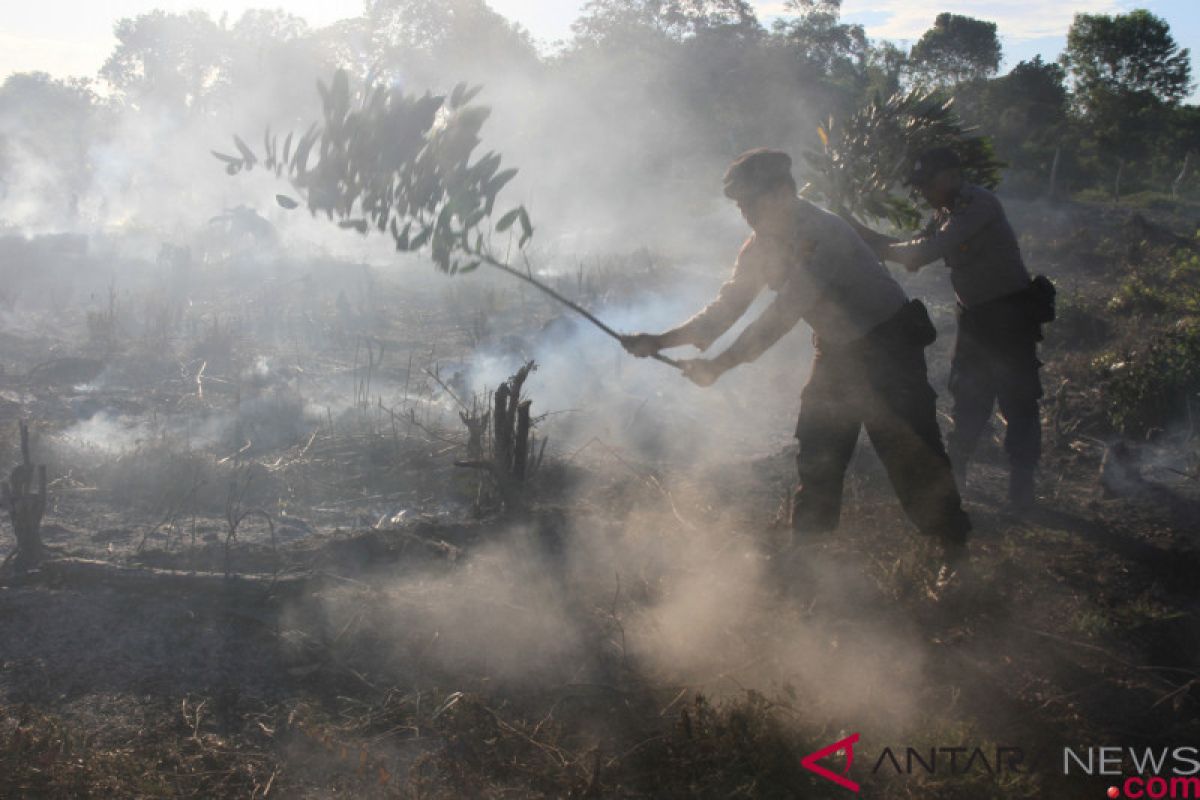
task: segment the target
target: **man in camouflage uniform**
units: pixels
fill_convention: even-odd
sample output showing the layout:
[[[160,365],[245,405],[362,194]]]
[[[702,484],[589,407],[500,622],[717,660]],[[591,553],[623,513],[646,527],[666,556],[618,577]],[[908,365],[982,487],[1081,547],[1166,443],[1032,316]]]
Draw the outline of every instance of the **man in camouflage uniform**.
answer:
[[[774,301],[720,356],[683,361],[684,374],[699,386],[708,386],[726,371],[757,358],[803,319],[813,328],[817,353],[802,398],[797,428],[799,485],[793,497],[790,519],[793,530],[805,534],[832,530],[839,523],[844,474],[864,426],[908,515],[921,531],[935,538],[950,552],[960,554],[971,526],[956,488],[935,416],[935,393],[928,384],[924,351],[936,334],[922,303],[909,299],[871,250],[845,221],[797,196],[789,155],[761,148],[744,154],[732,163],[725,177],[725,194],[736,202],[753,233],[742,246],[733,274],[712,303],[684,324],[664,333],[623,336],[624,347],[643,358],[667,348],[689,345],[705,350],[741,317],[764,288],[776,290]]]
[[[1052,318],[1053,289],[1044,277],[1032,282],[1019,250],[1017,238],[997,197],[992,192],[963,181],[960,159],[949,148],[936,148],[919,156],[909,179],[935,212],[921,235],[905,242],[856,226],[882,259],[902,264],[911,272],[940,259],[947,265],[958,302],[958,332],[951,366],[950,389],[953,400],[954,431],[949,438],[949,453],[961,489],[965,484],[967,466],[996,402],[1007,423],[1005,447],[1010,463],[1009,499],[1015,508],[1028,508],[1034,501],[1034,473],[1041,454],[1039,399],[1042,395],[1036,347],[1041,338],[1040,324]]]

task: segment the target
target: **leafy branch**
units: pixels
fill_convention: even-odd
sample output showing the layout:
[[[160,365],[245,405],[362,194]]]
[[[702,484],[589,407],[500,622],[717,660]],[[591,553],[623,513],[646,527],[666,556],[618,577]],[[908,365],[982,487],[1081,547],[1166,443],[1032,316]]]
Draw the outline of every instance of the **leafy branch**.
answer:
[[[917,89],[897,92],[885,98],[877,94],[870,102],[840,123],[832,118],[817,130],[823,149],[803,153],[809,167],[810,190],[835,209],[862,216],[888,220],[900,228],[916,228],[921,216],[902,184],[920,153],[932,147],[949,146],[960,156],[966,180],[992,188],[999,182],[1002,163],[997,160],[989,139],[978,136],[975,128],[966,125],[952,108],[952,100],[936,91]]]
[[[232,176],[261,164],[289,182],[302,201],[280,193],[275,199],[283,209],[296,209],[303,203],[314,217],[321,212],[341,227],[365,234],[372,230],[390,233],[398,251],[413,252],[428,247],[438,270],[451,274],[472,272],[483,263],[523,280],[576,311],[613,338],[620,335],[589,312],[524,272],[514,269],[491,252],[491,235],[519,229],[518,250],[526,247],[535,231],[524,205],[505,210],[490,227],[498,195],[517,173],[515,168],[501,169],[502,157],[492,150],[472,161],[489,108],[471,104],[482,87],[459,83],[449,95],[408,95],[397,87],[370,84],[354,95],[346,70],[337,70],[330,85],[317,81],[322,101],[322,122],[312,124],[298,139],[290,132],[281,143],[268,127],[264,135],[262,159],[240,136],[232,137],[238,155],[212,151]],[[659,357],[660,362],[676,365],[670,358]]]
[[[517,174],[516,168],[501,169],[501,156],[491,151],[472,162],[481,129],[491,110],[470,103],[482,88],[459,84],[448,96],[410,95],[397,88],[381,85],[368,86],[353,97],[347,72],[339,69],[329,85],[318,81],[322,102],[322,122],[312,124],[302,135],[289,134],[282,140],[268,128],[264,135],[262,158],[240,137],[233,136],[237,156],[213,151],[231,176],[260,164],[280,178],[287,178],[312,215],[322,213],[342,227],[365,234],[371,229],[391,234],[399,251],[417,251],[428,245],[437,268],[447,273],[468,272],[478,267],[490,253],[482,224],[492,215],[498,194]],[[533,226],[523,206],[504,212],[494,229],[501,233],[520,223],[519,247],[524,247],[533,236]],[[285,209],[298,208],[302,203],[282,193],[276,200]]]

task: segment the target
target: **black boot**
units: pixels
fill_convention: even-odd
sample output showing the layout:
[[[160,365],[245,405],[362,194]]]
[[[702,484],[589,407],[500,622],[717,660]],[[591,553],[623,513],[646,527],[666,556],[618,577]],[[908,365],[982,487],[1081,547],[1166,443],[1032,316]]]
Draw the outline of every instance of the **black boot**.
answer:
[[[1023,511],[1031,509],[1035,505],[1034,482],[1034,472],[1032,468],[1015,466],[1011,468],[1009,483],[1009,502],[1013,509]]]

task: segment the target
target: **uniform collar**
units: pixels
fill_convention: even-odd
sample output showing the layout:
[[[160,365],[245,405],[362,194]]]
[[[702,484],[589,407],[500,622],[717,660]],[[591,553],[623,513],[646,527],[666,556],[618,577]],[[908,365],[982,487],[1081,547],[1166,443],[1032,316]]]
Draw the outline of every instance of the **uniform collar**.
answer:
[[[962,210],[969,205],[974,195],[975,187],[964,182],[952,200],[945,206],[937,209],[938,214],[952,214]]]

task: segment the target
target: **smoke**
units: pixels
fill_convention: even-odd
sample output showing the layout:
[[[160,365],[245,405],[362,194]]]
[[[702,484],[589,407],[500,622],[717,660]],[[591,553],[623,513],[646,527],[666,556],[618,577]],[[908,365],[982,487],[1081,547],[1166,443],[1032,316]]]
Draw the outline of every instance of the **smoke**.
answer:
[[[522,358],[535,359],[539,369],[527,380],[527,395],[534,400],[534,412],[551,412],[538,429],[554,443],[554,451],[562,455],[595,439],[652,460],[685,464],[749,456],[786,446],[792,437],[800,390],[806,379],[812,350],[807,332],[799,328],[785,337],[758,362],[735,369],[710,388],[698,388],[669,366],[653,360],[631,359],[615,340],[568,311],[539,330],[531,331],[525,340],[484,348],[472,361],[468,380],[474,392],[483,393],[508,377]],[[671,284],[666,295],[649,291],[622,304],[597,309],[606,323],[620,331],[663,331],[684,321],[710,300],[726,273],[720,265],[704,273],[686,273],[684,279]],[[730,344],[774,297],[768,290],[736,325],[708,350],[709,357]],[[705,355],[689,347],[668,353],[679,358]]]
[[[127,468],[113,482],[194,481],[211,460],[133,458],[156,442],[183,440],[185,450],[227,455],[251,440],[264,451],[296,444],[322,423],[361,405],[362,373],[283,374],[281,364],[326,358],[310,342],[329,335],[318,323],[335,296],[344,342],[412,314],[406,352],[393,352],[365,400],[392,401],[425,379],[395,364],[418,347],[438,347],[443,379],[467,397],[485,396],[528,358],[539,364],[525,388],[552,458],[593,466],[587,478],[567,500],[572,518],[500,531],[449,567],[419,568],[385,581],[367,633],[405,664],[519,684],[607,679],[614,668],[716,694],[794,689],[828,718],[910,719],[922,675],[917,641],[871,618],[872,584],[844,560],[813,550],[797,576],[780,565],[776,537],[714,510],[707,467],[739,468],[791,446],[798,402],[812,356],[807,330],[798,327],[761,358],[702,390],[663,363],[632,359],[607,335],[500,276],[436,277],[426,262],[396,255],[387,236],[361,237],[275,206],[274,195],[289,190],[260,169],[230,179],[208,151],[228,149],[233,132],[256,144],[264,127],[286,132],[319,115],[314,81],[348,60],[316,48],[296,54],[286,72],[270,58],[254,82],[234,84],[187,113],[147,103],[117,104],[85,146],[86,184],[66,207],[51,189],[62,177],[51,158],[10,147],[0,218],[28,233],[71,231],[88,236],[90,255],[76,266],[82,282],[54,279],[95,293],[115,284],[125,311],[133,291],[159,291],[192,336],[171,378],[202,386],[198,370],[238,386],[238,400],[153,421],[104,409],[78,421],[61,434],[62,463],[81,461],[81,450],[122,459]],[[798,155],[813,129],[807,114],[774,83],[746,87],[732,59],[700,71],[701,52],[663,59],[644,53],[630,60],[611,50],[499,68],[458,58],[452,71],[409,71],[405,89],[445,91],[461,80],[480,80],[493,110],[483,142],[522,170],[501,201],[528,206],[538,229],[530,262],[550,280],[569,278],[582,262],[601,288],[584,300],[620,331],[661,331],[677,325],[705,305],[728,274],[745,229],[719,190],[729,158],[754,145],[780,146]],[[695,98],[672,88],[697,81],[746,92],[745,120],[704,119]],[[473,310],[494,330],[473,347],[437,341],[439,313],[466,329]],[[655,505],[603,497],[605,488],[662,470]],[[338,631],[354,620],[358,600],[333,592],[321,609]],[[410,307],[380,307],[376,272],[408,292]],[[709,353],[721,352],[773,298],[768,291]],[[500,309],[476,305],[489,290],[521,301]],[[652,251],[655,269],[606,256]],[[455,407],[444,395],[431,403],[447,417]],[[227,479],[207,478],[215,504]],[[221,323],[221,307],[237,309],[236,320]],[[421,306],[440,289],[442,304]]]
[[[346,643],[383,642],[389,653],[390,669],[421,686],[509,688],[646,681],[658,686],[683,686],[716,698],[743,695],[749,689],[777,698],[789,693],[800,698],[807,720],[899,729],[915,720],[926,680],[920,640],[878,615],[878,591],[850,560],[818,548],[807,548],[800,564],[782,568],[758,533],[716,525],[682,527],[676,518],[645,508],[618,520],[575,513],[566,528],[519,526],[490,532],[494,540],[476,546],[451,567],[421,568],[399,577],[375,577],[380,590],[369,599],[352,593],[330,592],[322,602],[330,630],[342,630],[365,618],[370,619]]]

